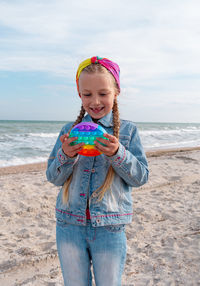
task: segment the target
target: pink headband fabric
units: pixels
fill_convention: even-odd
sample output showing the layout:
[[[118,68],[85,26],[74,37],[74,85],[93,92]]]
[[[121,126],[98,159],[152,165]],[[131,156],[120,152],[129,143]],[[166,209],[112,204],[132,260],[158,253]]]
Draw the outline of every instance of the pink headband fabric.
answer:
[[[78,81],[81,73],[84,68],[91,64],[96,64],[98,63],[105,67],[114,77],[117,83],[119,89],[120,91],[120,69],[118,65],[112,61],[106,58],[101,58],[96,56],[88,59],[87,59],[80,63],[80,64],[77,71],[76,77],[77,89],[78,87]]]

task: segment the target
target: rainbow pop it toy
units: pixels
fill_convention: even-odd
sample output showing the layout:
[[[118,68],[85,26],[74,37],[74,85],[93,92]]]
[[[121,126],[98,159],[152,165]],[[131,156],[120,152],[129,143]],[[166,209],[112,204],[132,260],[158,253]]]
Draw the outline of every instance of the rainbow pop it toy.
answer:
[[[77,141],[73,141],[70,145],[75,145],[79,143],[84,142],[85,144],[79,153],[80,155],[87,156],[97,156],[101,154],[95,147],[94,141],[95,141],[97,137],[102,138],[109,140],[102,135],[105,133],[107,133],[104,128],[99,125],[95,123],[89,122],[82,122],[74,126],[70,133],[69,137],[78,137]],[[105,144],[100,143],[103,145]]]

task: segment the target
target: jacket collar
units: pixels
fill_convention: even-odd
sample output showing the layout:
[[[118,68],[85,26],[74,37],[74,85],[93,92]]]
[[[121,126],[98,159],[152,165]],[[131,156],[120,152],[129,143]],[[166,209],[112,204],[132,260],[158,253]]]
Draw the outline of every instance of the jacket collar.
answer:
[[[110,113],[109,113],[97,121],[97,124],[99,124],[106,127],[110,127],[113,126],[113,115],[111,110]],[[92,119],[90,115],[88,113],[83,119],[82,121],[85,122],[92,122]]]

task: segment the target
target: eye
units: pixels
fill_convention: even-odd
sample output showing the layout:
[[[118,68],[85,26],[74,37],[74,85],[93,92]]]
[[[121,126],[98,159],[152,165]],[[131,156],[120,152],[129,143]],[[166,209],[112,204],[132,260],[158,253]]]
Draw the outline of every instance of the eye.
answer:
[[[88,94],[84,94],[82,95],[87,97],[92,95],[89,93]]]
[[[100,93],[100,96],[106,96],[106,93]]]

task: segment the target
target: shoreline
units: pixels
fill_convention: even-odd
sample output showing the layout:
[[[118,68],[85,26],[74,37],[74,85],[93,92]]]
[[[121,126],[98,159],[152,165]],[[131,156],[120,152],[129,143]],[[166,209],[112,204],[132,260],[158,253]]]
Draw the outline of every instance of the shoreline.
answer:
[[[13,174],[21,173],[34,172],[42,171],[46,169],[47,163],[48,162],[37,162],[39,163],[34,163],[18,165],[2,167],[0,167],[0,176],[8,175]],[[199,147],[195,146],[197,147],[184,147],[169,149],[161,149],[149,151],[145,151],[147,158],[165,156],[163,155],[168,155],[176,153],[187,152],[196,151],[200,150],[200,145]]]

